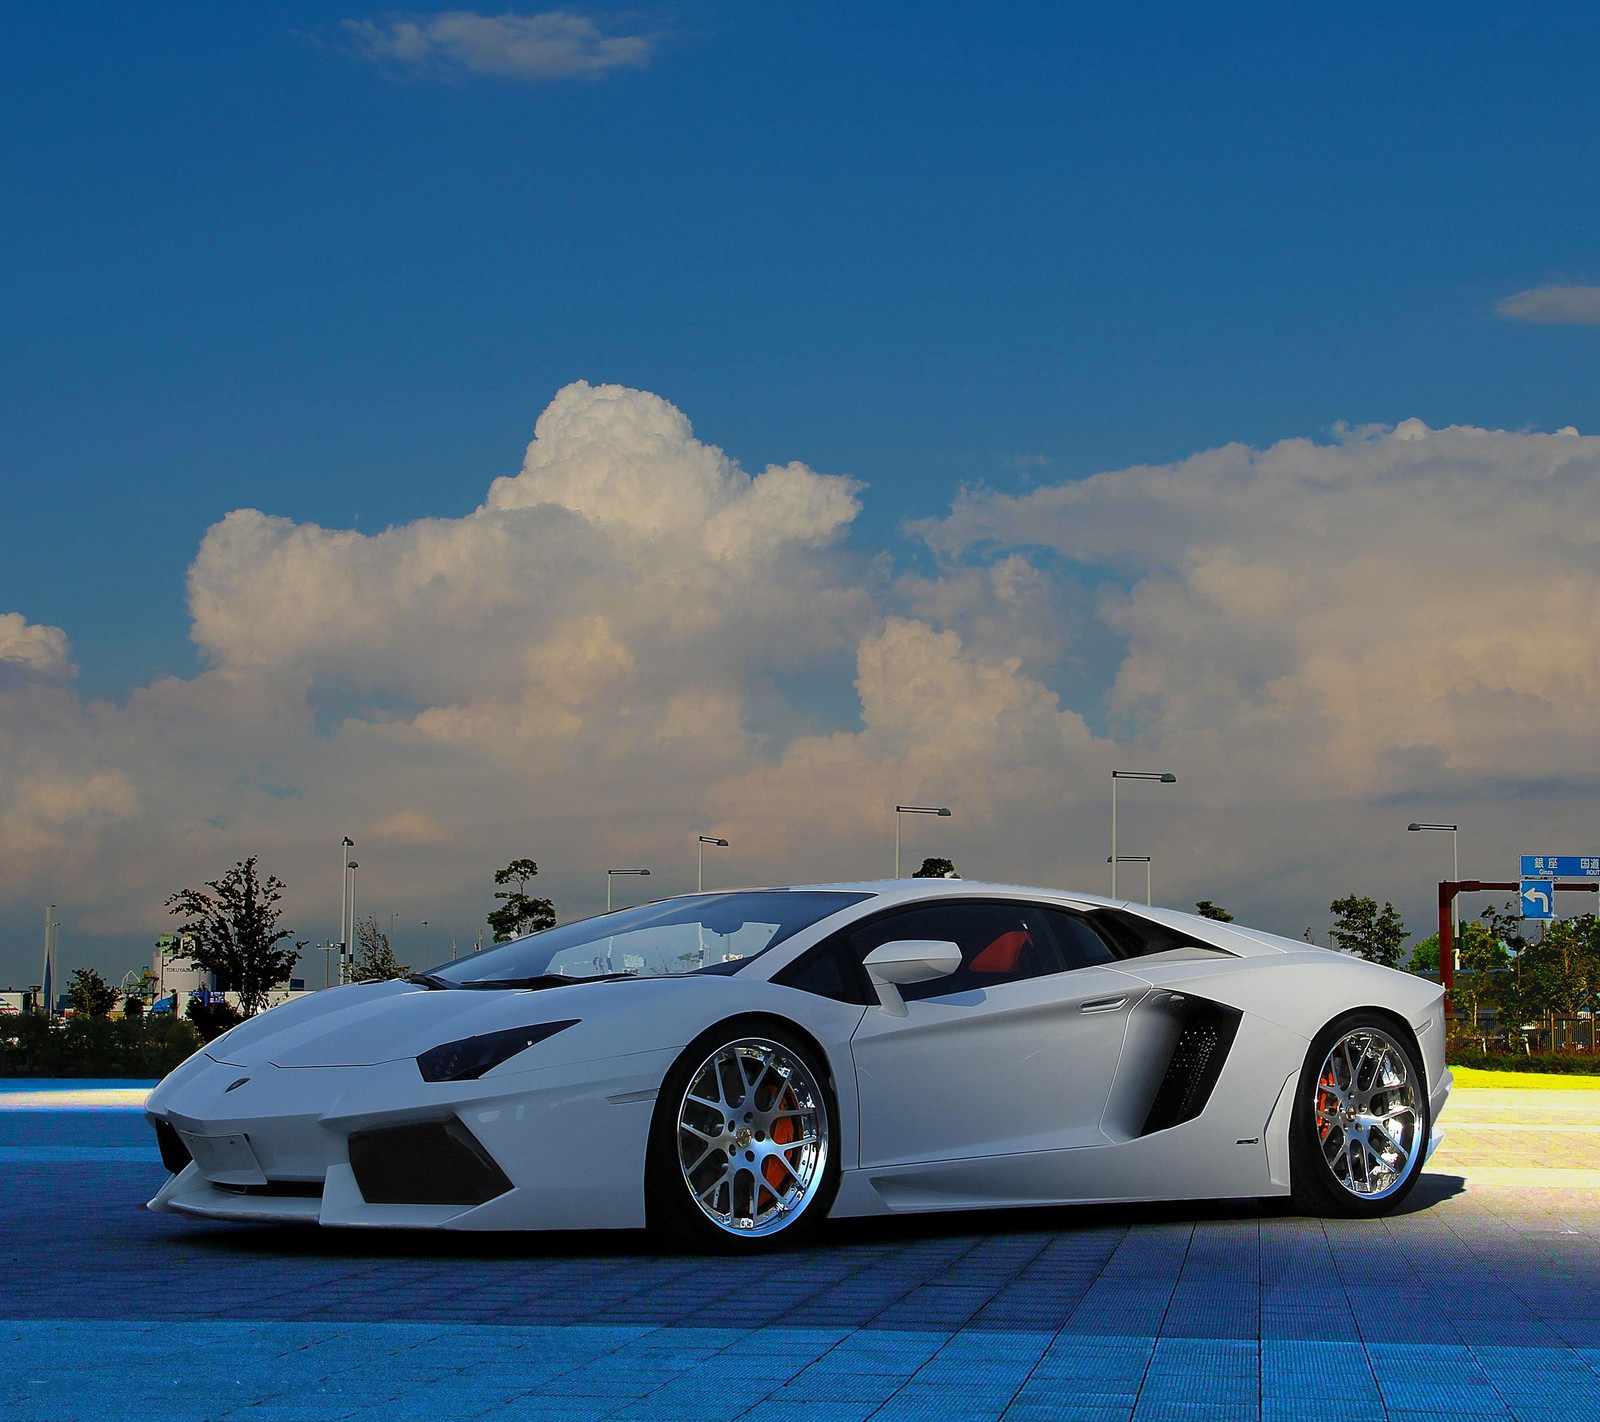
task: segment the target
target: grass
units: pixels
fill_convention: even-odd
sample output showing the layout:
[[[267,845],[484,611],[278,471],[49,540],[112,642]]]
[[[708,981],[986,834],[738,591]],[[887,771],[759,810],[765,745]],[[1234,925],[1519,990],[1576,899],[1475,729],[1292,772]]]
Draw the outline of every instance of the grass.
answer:
[[[1574,1091],[1600,1090],[1600,1075],[1559,1074],[1518,1071],[1504,1071],[1452,1065],[1455,1087],[1459,1089],[1490,1088],[1505,1088]]]

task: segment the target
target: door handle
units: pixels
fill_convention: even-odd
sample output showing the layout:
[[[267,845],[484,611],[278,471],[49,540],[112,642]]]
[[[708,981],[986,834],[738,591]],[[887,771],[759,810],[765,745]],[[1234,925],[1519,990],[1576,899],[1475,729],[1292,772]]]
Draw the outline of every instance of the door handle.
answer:
[[[1079,1009],[1081,1013],[1088,1014],[1110,1012],[1120,1009],[1127,1001],[1127,995],[1121,995],[1090,1000],[1081,1004]]]

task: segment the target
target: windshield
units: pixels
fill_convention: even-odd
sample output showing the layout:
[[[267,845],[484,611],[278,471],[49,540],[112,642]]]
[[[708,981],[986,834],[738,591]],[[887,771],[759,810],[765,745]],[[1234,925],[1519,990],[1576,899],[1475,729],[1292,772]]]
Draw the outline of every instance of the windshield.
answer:
[[[727,973],[794,934],[870,896],[839,891],[761,890],[697,895],[634,907],[552,928],[441,965],[415,977],[453,986],[517,985],[533,979],[578,979],[617,975],[654,977],[705,971]]]

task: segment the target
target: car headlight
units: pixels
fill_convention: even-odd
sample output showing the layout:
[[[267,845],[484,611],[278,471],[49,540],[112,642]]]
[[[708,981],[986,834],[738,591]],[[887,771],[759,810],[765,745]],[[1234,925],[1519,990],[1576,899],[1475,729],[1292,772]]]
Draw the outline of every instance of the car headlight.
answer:
[[[578,1018],[505,1030],[471,1037],[440,1045],[418,1055],[416,1061],[423,1079],[432,1082],[476,1079],[518,1053],[578,1023]]]

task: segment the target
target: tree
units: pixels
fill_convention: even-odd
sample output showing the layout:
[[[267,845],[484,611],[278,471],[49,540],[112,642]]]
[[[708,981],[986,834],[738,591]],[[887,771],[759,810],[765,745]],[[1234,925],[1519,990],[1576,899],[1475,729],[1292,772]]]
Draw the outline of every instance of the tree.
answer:
[[[951,859],[940,857],[926,857],[919,869],[914,872],[912,878],[948,878],[955,879],[960,877]]]
[[[493,932],[493,941],[497,943],[554,926],[556,922],[556,915],[550,899],[528,897],[525,891],[527,883],[539,873],[535,860],[523,858],[515,860],[494,874],[494,883],[503,886],[515,883],[515,890],[497,890],[494,897],[505,902],[487,915],[486,922]]]
[[[1334,946],[1386,967],[1395,968],[1399,963],[1407,929],[1391,903],[1386,902],[1380,913],[1376,901],[1369,897],[1351,895],[1330,903],[1330,912],[1336,916],[1330,935]]]
[[[1507,947],[1482,922],[1466,922],[1461,925],[1461,933],[1456,948],[1457,969],[1452,993],[1454,1008],[1469,1012],[1475,1030],[1481,1009],[1496,1005],[1497,976],[1510,968],[1511,958]]]
[[[1552,923],[1542,945],[1544,962],[1541,966],[1548,980],[1553,1009],[1562,1016],[1573,1017],[1591,1010],[1600,991],[1600,922],[1593,913]]]
[[[381,930],[374,916],[357,917],[355,928],[359,949],[351,969],[351,980],[355,982],[374,982],[404,977],[410,970],[408,965],[399,964],[393,954],[388,934]]]
[[[99,972],[91,968],[80,968],[75,970],[68,987],[69,1004],[77,1018],[106,1017],[117,1000],[117,991]]]
[[[1416,975],[1438,972],[1440,963],[1440,945],[1439,934],[1435,932],[1427,937],[1419,940],[1414,944],[1407,966],[1408,970]]]
[[[274,875],[259,877],[255,855],[239,862],[219,880],[205,882],[207,891],[183,889],[165,901],[169,912],[184,919],[178,935],[193,938],[184,948],[185,954],[201,971],[211,973],[219,990],[237,992],[246,1017],[262,1010],[272,987],[285,979],[306,945],[279,946],[293,935],[277,925],[283,911],[278,907],[286,885]]]
[[[184,1016],[199,1033],[204,1042],[209,1042],[243,1021],[243,1014],[220,995],[206,998],[197,995],[191,997],[186,1005]]]
[[[1226,910],[1207,899],[1196,901],[1196,910],[1200,916],[1207,919],[1225,923],[1234,921],[1234,916]]]

